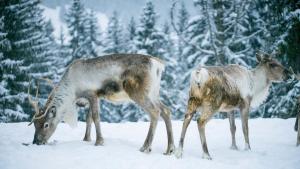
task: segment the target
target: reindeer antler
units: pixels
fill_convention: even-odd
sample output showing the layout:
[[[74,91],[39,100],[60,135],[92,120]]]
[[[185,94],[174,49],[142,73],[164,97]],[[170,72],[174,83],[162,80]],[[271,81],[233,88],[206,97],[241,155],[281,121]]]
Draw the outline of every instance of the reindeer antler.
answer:
[[[31,97],[30,92],[31,80],[30,80],[28,88],[28,98],[29,102],[33,107],[35,111],[35,113],[30,123],[28,124],[31,125],[33,123],[36,117],[39,113],[38,100],[37,101],[33,101]],[[35,96],[37,99],[38,95],[38,90],[39,86],[38,84],[36,92],[36,96]]]
[[[47,82],[48,82],[48,83],[51,87],[55,88],[55,85],[53,81],[48,78],[43,78],[43,77],[39,79],[44,80]]]
[[[40,119],[45,116],[47,111],[45,111],[42,115],[38,116],[39,113],[38,100],[37,101],[33,101],[30,94],[30,89],[31,81],[29,82],[28,93],[28,99],[30,103],[33,107],[35,109],[35,113],[31,121],[28,125],[29,126],[36,120]],[[38,96],[39,82],[38,84],[35,97],[38,98]]]

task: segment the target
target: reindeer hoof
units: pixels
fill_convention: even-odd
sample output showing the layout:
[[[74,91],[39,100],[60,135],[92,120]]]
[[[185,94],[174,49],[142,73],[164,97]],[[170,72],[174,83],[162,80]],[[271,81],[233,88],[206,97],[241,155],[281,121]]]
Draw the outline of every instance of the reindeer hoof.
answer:
[[[100,140],[96,140],[95,145],[96,146],[103,146],[104,142],[104,140],[102,139],[98,139]]]
[[[166,155],[170,155],[174,153],[175,147],[173,144],[172,147],[171,145],[169,149],[169,146],[167,150],[165,153],[162,154]]]
[[[149,153],[152,151],[150,147],[141,147],[140,150],[140,152],[143,152],[148,154]]]
[[[231,145],[230,149],[234,150],[238,150],[238,147],[235,145]]]
[[[204,153],[202,157],[203,159],[212,160],[212,159],[209,154],[205,153]]]
[[[183,150],[180,146],[180,148],[177,148],[175,152],[175,156],[179,159],[180,158],[182,158],[183,154]]]
[[[91,140],[91,138],[89,137],[84,137],[83,141],[85,141],[90,142]]]
[[[244,150],[246,151],[250,151],[251,149],[250,145],[249,144],[245,144],[245,146]]]

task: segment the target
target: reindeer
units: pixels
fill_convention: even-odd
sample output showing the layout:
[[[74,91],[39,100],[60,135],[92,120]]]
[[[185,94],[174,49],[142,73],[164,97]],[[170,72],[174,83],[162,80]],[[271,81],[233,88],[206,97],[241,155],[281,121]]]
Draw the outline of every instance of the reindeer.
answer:
[[[268,54],[259,52],[256,56],[259,63],[254,69],[250,70],[242,66],[237,65],[219,66],[200,66],[191,72],[191,77],[189,98],[182,129],[179,145],[175,155],[179,158],[182,157],[183,147],[186,130],[192,118],[196,111],[202,112],[197,121],[203,152],[203,158],[208,159],[212,159],[208,151],[205,133],[205,126],[209,119],[218,111],[227,112],[229,115],[230,127],[232,139],[231,149],[237,149],[235,138],[235,133],[236,129],[234,115],[232,111],[239,108],[241,113],[242,126],[245,142],[245,149],[250,150],[249,136],[248,131],[248,116],[250,107],[256,107],[262,103],[266,99],[270,85],[274,82],[279,82],[288,79],[292,75],[291,71],[285,68]]]
[[[100,128],[99,105],[99,99],[105,99],[115,103],[130,102],[134,102],[143,108],[150,116],[150,125],[147,137],[140,151],[147,153],[151,152],[151,146],[159,116],[163,118],[167,130],[168,144],[167,151],[163,154],[170,155],[174,150],[173,135],[169,109],[161,102],[159,93],[161,77],[164,67],[163,62],[157,58],[149,56],[136,54],[114,54],[90,59],[79,59],[70,64],[57,86],[52,90],[44,107],[40,109],[35,101],[34,103],[30,97],[29,101],[33,106],[36,113],[33,117],[31,123],[34,123],[35,129],[33,144],[45,144],[54,132],[59,122],[63,121],[73,126],[77,123],[77,114],[75,110],[75,105],[81,97],[88,100],[90,110],[87,116],[87,123],[84,141],[91,141],[90,134],[92,120],[94,122],[96,130],[96,140],[95,145],[103,145],[103,139]]]

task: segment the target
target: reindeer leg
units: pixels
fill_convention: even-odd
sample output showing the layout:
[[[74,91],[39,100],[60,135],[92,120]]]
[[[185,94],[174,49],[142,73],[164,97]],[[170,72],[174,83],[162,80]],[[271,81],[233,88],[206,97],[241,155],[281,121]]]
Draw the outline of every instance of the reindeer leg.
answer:
[[[92,112],[90,107],[89,110],[86,116],[86,130],[85,135],[83,141],[91,141],[91,137],[90,135],[91,131],[91,127],[92,121],[93,120],[92,117]]]
[[[98,99],[97,97],[93,97],[91,102],[90,109],[92,109],[92,116],[94,123],[96,131],[96,140],[95,144],[96,146],[101,145],[103,145],[104,141],[101,133],[100,123],[99,108],[99,104]]]
[[[187,108],[187,112],[185,113],[185,117],[182,128],[180,140],[178,148],[175,153],[176,157],[178,158],[182,158],[183,150],[184,141],[185,137],[186,131],[190,123],[190,122],[196,111],[197,106],[197,102],[192,99],[189,99]]]
[[[241,107],[241,114],[242,126],[245,142],[245,150],[249,150],[251,149],[249,141],[249,130],[248,125],[249,109],[250,105],[246,103]]]
[[[212,160],[211,156],[210,156],[208,151],[206,139],[205,132],[205,126],[208,121],[212,116],[214,113],[215,112],[205,110],[201,115],[199,119],[198,117],[197,124],[198,122],[198,128],[200,136],[203,152],[203,154],[202,158],[210,160]]]
[[[299,118],[297,114],[294,127],[295,132],[296,131],[298,131],[298,120]],[[300,114],[300,113],[299,112],[299,114]]]
[[[175,148],[174,143],[172,128],[171,118],[170,117],[171,113],[168,107],[166,106],[162,103],[160,103],[161,115],[165,123],[167,132],[168,141],[168,145],[167,150],[164,154],[165,155],[171,155],[174,151]]]
[[[235,119],[234,112],[233,110],[232,112],[230,112],[228,113],[230,125],[230,129],[232,138],[232,142],[231,149],[236,150],[238,150],[236,143],[235,135],[236,131]]]
[[[150,102],[148,102],[142,106],[150,115],[150,125],[147,136],[143,145],[140,149],[141,152],[150,153],[151,151],[151,147],[154,135],[156,128],[159,115],[160,111],[154,104],[149,101]]]

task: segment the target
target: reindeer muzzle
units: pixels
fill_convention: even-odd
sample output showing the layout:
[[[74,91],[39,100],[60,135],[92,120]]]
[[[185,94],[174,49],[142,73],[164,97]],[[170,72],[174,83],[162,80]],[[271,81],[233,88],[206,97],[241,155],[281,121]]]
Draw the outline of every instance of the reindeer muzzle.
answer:
[[[37,134],[36,135],[35,133],[34,138],[32,143],[38,145],[42,145],[46,144],[46,142],[40,139],[39,138]]]

